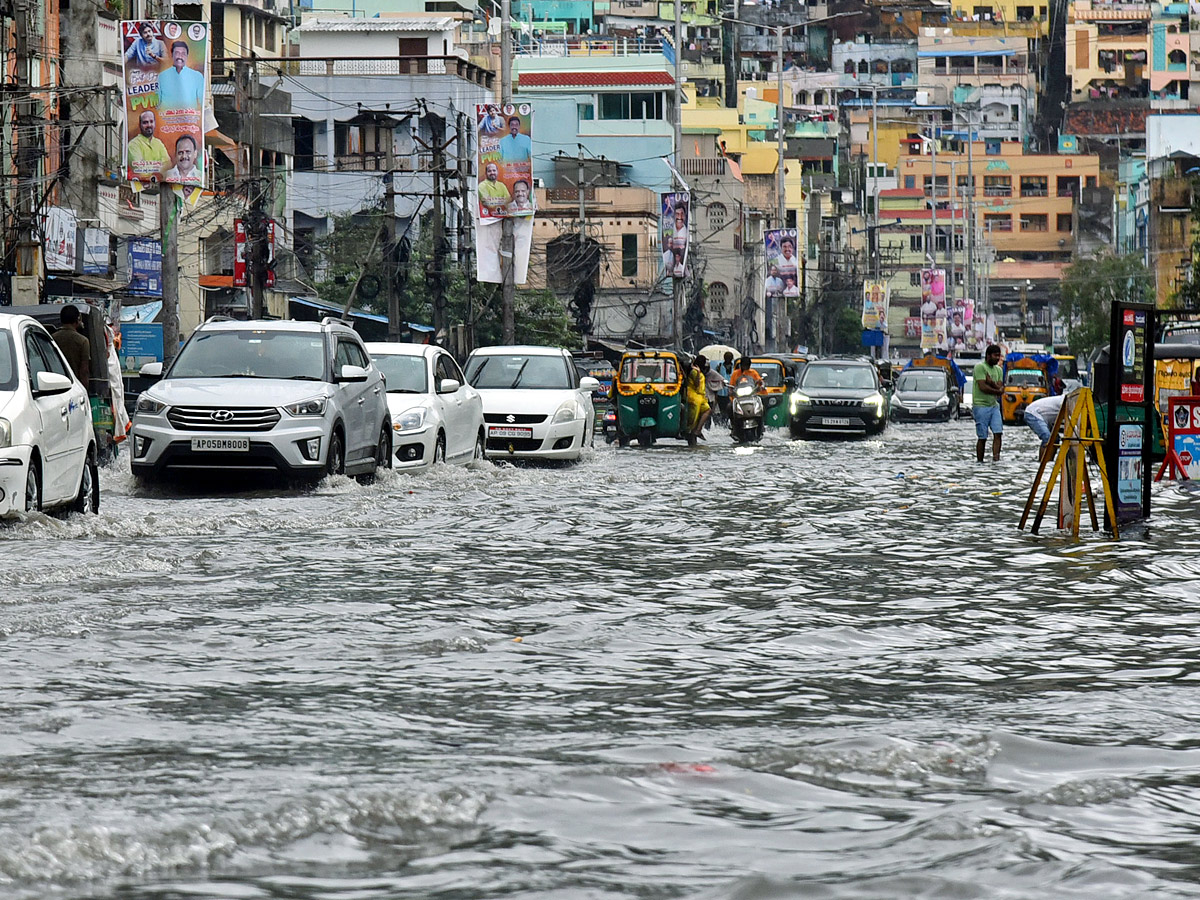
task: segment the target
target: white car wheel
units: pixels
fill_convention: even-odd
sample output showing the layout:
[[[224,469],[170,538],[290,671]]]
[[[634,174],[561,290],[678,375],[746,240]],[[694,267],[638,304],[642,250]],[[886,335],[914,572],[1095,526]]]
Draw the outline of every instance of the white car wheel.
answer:
[[[40,511],[42,504],[42,488],[40,467],[35,459],[31,459],[27,471],[25,498],[25,512]]]

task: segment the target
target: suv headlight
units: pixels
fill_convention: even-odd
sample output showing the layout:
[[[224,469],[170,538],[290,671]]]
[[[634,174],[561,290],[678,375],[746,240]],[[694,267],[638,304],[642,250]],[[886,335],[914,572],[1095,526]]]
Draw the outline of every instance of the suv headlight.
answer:
[[[0,447],[10,447],[12,430],[10,421],[0,417]]]
[[[862,400],[863,406],[867,408],[873,408],[877,415],[881,415],[885,404],[885,400],[881,393],[877,392],[872,393]]]
[[[559,424],[573,421],[576,417],[576,404],[572,401],[567,401],[562,404],[556,412],[553,418],[553,424]]]
[[[284,406],[284,410],[290,415],[296,417],[319,417],[324,415],[327,407],[327,397],[320,396]]]
[[[135,408],[135,414],[140,413],[150,415],[157,415],[166,409],[167,405],[151,397],[144,393],[139,395]]]
[[[790,404],[793,410],[794,410],[800,406],[811,404],[811,399],[805,394],[798,391],[794,391],[791,396],[790,400]]]
[[[905,408],[905,404],[902,400],[899,395],[893,394],[891,401],[892,405],[899,408]]]
[[[418,431],[424,428],[428,409],[424,407],[415,407],[393,417],[393,431],[400,432]]]

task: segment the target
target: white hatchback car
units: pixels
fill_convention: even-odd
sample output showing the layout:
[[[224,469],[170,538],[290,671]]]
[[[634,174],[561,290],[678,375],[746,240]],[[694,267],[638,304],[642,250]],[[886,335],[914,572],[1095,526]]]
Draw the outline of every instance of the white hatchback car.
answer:
[[[596,378],[579,375],[569,351],[558,348],[535,346],[495,346],[475,350],[467,360],[466,378],[482,395],[486,429],[486,452],[490,458],[521,458],[559,460],[578,460],[585,446],[591,445],[594,425],[592,393],[600,387]]]
[[[77,380],[48,332],[32,317],[0,313],[0,517],[11,517],[26,511],[70,507],[79,512],[97,512],[100,498],[95,435],[88,392]]]
[[[370,342],[365,345],[375,365],[385,375],[388,406],[392,423],[393,466],[398,469],[424,469],[441,462],[468,463],[484,456],[484,416],[480,393],[467,384],[455,360],[443,348],[423,344]]]

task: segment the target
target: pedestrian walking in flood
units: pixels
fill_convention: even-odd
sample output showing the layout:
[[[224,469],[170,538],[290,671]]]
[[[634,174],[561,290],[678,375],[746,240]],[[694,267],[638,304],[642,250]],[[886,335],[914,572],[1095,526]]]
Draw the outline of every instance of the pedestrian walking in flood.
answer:
[[[976,455],[978,462],[983,462],[988,432],[992,431],[992,460],[999,461],[1003,426],[1000,396],[1002,392],[1003,373],[1000,365],[1001,351],[998,345],[991,344],[986,349],[984,362],[978,363],[973,370],[973,390],[972,413],[975,422],[977,438]]]

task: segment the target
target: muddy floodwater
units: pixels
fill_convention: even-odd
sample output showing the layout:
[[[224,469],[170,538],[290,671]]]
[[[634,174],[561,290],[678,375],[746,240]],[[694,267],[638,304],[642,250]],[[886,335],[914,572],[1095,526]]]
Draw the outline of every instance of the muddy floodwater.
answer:
[[[646,451],[599,446],[575,467],[531,468],[488,464],[419,476],[389,475],[370,487],[337,477],[304,494],[279,487],[204,492],[192,484],[141,490],[122,469],[104,471],[101,515],[63,520],[38,516],[0,529],[0,896],[7,898],[188,898],[326,900],[513,898],[1018,898],[1200,898],[1200,494],[1177,484],[1156,485],[1151,525],[1119,541],[1021,533],[1015,526],[1036,465],[1033,434],[1010,428],[1001,463],[975,464],[973,427],[967,422],[892,427],[877,441],[792,442],[772,434],[756,449],[738,449],[719,433],[695,450],[668,444]]]

